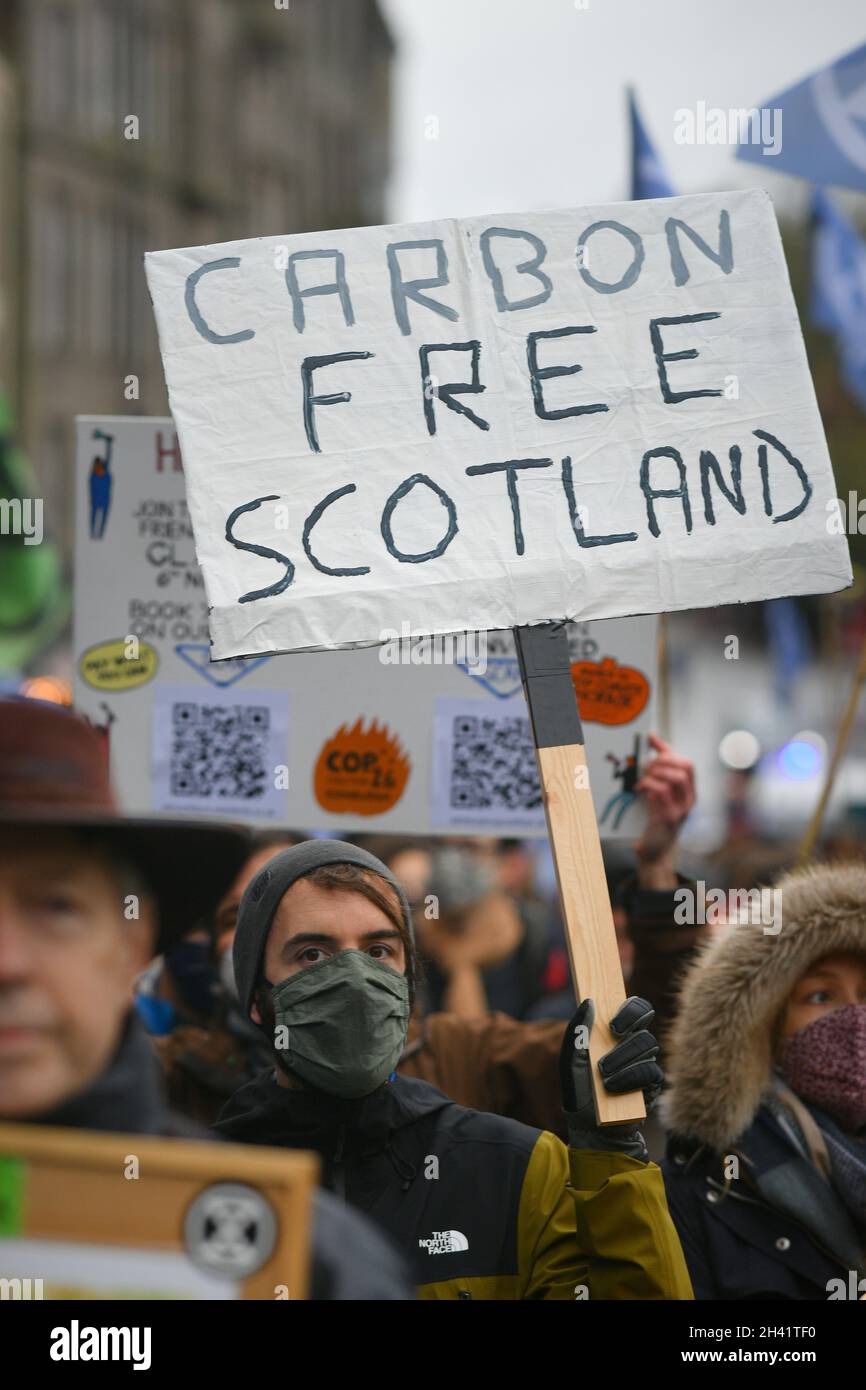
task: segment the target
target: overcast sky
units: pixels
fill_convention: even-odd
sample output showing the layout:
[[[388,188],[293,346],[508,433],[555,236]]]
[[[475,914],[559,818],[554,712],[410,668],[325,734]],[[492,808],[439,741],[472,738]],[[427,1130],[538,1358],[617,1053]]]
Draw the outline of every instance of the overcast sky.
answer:
[[[860,0],[573,0],[379,0],[398,49],[394,85],[393,163],[388,216],[393,221],[615,201],[629,197],[625,87],[635,86],[645,122],[678,192],[760,183],[769,188],[780,211],[798,205],[806,195],[802,181],[736,161],[728,147],[679,145],[674,140],[675,112],[700,102],[724,109],[757,106],[823,64],[866,41],[866,5]]]

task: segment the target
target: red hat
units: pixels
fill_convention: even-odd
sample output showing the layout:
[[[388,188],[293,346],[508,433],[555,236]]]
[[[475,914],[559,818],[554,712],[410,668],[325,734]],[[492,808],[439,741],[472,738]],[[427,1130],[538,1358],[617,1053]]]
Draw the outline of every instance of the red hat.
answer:
[[[0,825],[31,826],[35,829],[85,829],[97,832],[100,839],[137,866],[158,903],[160,929],[156,950],[163,951],[213,909],[235,878],[250,852],[250,837],[245,827],[181,819],[127,817],[120,814],[110,783],[104,736],[74,711],[38,700],[13,697],[0,699]]]

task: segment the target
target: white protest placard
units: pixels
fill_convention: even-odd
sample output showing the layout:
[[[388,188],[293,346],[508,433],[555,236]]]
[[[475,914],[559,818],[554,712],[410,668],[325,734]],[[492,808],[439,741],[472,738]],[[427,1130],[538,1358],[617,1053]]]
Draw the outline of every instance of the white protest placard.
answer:
[[[272,237],[148,254],[145,259],[172,410],[185,460],[190,515],[205,580],[214,657],[375,643],[406,622],[414,634],[493,630],[559,619],[584,620],[838,590],[852,582],[847,543],[827,525],[835,488],[774,212],[764,190],[752,189],[583,208]]]
[[[202,573],[196,564],[178,442],[171,419],[89,417],[77,421],[75,607],[75,704],[96,723],[109,726],[110,765],[123,807],[130,813],[211,814],[303,829],[542,836],[545,827],[534,747],[511,633],[470,634],[470,639],[392,640],[379,648],[211,662]],[[632,789],[654,719],[656,620],[639,618],[574,625],[569,631],[575,678],[588,735],[592,784],[603,837],[635,837],[641,822]]]

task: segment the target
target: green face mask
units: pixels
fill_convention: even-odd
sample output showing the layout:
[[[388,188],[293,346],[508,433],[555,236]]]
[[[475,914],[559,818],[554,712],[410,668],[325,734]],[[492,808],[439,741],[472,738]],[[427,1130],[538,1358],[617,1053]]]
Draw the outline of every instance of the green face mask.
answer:
[[[316,1089],[341,1098],[359,1098],[371,1093],[388,1078],[399,1060],[405,1042],[410,1014],[407,979],[390,967],[359,951],[347,949],[280,982],[272,991],[276,1030],[275,1042],[284,1068]]]

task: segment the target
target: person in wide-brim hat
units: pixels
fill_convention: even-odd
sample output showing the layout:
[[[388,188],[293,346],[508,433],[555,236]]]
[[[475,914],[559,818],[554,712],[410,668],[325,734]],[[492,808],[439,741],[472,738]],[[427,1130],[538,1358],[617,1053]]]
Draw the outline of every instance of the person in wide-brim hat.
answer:
[[[156,951],[163,951],[213,908],[231,884],[249,852],[249,835],[245,828],[222,822],[203,822],[191,819],[124,816],[118,809],[109,778],[106,734],[72,711],[48,702],[13,697],[0,699],[0,825],[79,831],[105,845],[137,870],[156,903],[159,924]]]
[[[163,1131],[159,1081],[148,1039],[132,1008],[134,981],[154,954],[169,947],[209,912],[231,882],[248,853],[248,832],[231,824],[123,816],[110,786],[105,735],[78,715],[57,705],[13,697],[0,700],[0,1119],[28,1119],[98,1128],[124,1128],[138,1132]]]

